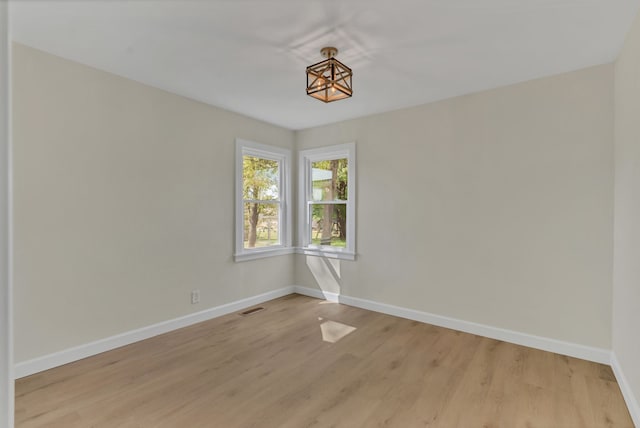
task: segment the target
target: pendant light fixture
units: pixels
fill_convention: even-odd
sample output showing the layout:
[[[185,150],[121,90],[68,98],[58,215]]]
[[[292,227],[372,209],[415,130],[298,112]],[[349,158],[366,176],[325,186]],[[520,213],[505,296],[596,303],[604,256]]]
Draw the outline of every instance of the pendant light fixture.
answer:
[[[352,70],[334,57],[338,54],[338,49],[334,47],[323,47],[320,52],[327,59],[318,63],[308,66],[306,70],[307,80],[307,95],[315,98],[327,103],[351,97],[353,92],[352,89]]]

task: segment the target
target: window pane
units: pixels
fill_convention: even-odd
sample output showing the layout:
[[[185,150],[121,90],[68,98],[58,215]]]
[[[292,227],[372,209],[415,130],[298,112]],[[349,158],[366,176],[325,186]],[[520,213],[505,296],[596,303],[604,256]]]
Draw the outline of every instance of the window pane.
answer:
[[[243,158],[243,199],[256,200],[277,200],[279,197],[279,162],[274,160],[265,159],[257,157],[244,155]]]
[[[280,244],[279,235],[279,203],[244,203],[244,223],[243,248],[251,248],[264,247]]]
[[[347,200],[347,184],[348,160],[344,158],[342,159],[317,161],[312,163],[312,200],[317,201],[340,200]]]
[[[315,245],[322,245],[338,247],[345,247],[347,234],[346,227],[346,204],[311,204],[311,233],[310,242]]]

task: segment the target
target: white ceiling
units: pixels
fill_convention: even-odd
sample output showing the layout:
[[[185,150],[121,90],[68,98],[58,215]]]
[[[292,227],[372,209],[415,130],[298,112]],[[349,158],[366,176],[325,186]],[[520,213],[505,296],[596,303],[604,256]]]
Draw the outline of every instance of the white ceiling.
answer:
[[[73,0],[13,1],[11,20],[13,36],[16,41],[178,94],[295,130],[428,102],[613,61],[619,52],[639,5],[640,0],[284,0],[156,0]],[[318,50],[327,44],[339,47],[337,58],[353,69],[354,97],[326,105],[305,95],[305,67],[322,59]]]

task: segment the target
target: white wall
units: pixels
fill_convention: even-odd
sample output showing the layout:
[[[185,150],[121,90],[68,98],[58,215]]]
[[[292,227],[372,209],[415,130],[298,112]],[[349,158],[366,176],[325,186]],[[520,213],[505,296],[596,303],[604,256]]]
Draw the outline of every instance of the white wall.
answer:
[[[9,113],[9,39],[8,16],[8,3],[0,0],[0,426],[13,427],[13,402],[14,398],[12,368],[12,346],[11,299],[9,269],[9,139],[8,121]]]
[[[237,264],[232,261],[234,229],[234,138],[238,137],[293,149],[295,135],[291,131],[231,113],[19,45],[13,45],[14,128],[15,258],[15,354],[17,363],[88,342],[293,284],[293,260],[290,255]],[[201,304],[190,305],[190,290],[201,289]]]
[[[474,322],[605,349],[611,348],[613,215],[613,65],[606,65],[417,107],[311,129],[295,133],[98,71],[21,45],[14,46],[15,206],[16,361],[20,362],[108,336],[295,283]],[[358,160],[357,262],[337,262],[311,257],[280,257],[233,264],[233,141],[235,137],[302,149],[357,140]],[[198,307],[189,305],[189,290],[200,287],[203,301]]]
[[[329,291],[516,331],[607,349],[611,347],[613,152],[613,65],[606,65],[426,105],[297,132],[297,145],[301,149],[356,140],[358,167],[357,236],[357,262],[333,262],[297,255],[296,284]]]
[[[615,207],[613,309],[613,349],[629,388],[626,398],[630,408],[635,417],[636,424],[640,424],[640,352],[640,250],[640,16],[635,22],[627,38],[623,49],[615,65]]]

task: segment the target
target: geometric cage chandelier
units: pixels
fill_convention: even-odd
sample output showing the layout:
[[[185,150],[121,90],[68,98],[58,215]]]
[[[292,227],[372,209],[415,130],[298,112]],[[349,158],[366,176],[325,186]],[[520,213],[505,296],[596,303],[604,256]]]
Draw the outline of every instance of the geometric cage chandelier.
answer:
[[[306,70],[307,80],[307,94],[326,103],[351,97],[353,93],[352,86],[352,70],[334,57],[338,52],[337,48],[333,47],[323,47],[320,52],[326,59],[318,63],[308,66]]]

